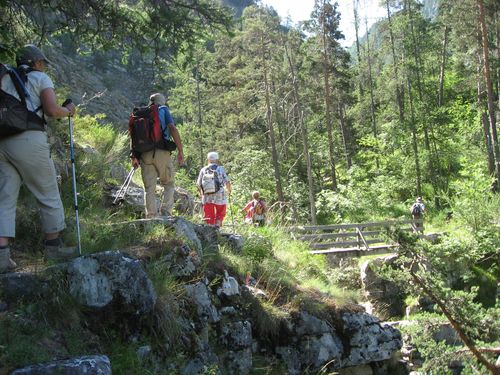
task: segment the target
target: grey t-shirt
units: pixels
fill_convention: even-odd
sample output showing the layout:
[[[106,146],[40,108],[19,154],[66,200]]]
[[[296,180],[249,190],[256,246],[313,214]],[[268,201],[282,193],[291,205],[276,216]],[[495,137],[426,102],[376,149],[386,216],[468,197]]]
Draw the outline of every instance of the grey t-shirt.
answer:
[[[54,89],[54,85],[50,77],[45,73],[38,71],[32,71],[27,74],[28,80],[25,84],[30,97],[31,98],[26,98],[27,107],[31,112],[41,106],[41,101],[40,96],[42,91],[47,88],[51,88]],[[19,99],[19,96],[9,75],[7,74],[2,78],[1,85],[1,89],[7,93]],[[41,108],[37,113],[38,116],[43,117],[43,111]]]

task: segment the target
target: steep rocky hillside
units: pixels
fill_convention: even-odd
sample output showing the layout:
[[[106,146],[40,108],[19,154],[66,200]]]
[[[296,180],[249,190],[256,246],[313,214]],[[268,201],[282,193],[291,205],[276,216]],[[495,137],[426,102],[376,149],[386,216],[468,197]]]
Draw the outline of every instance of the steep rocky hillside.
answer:
[[[151,89],[144,83],[148,81],[140,76],[141,72],[132,74],[118,61],[111,58],[102,61],[93,56],[82,56],[65,53],[60,49],[54,47],[47,51],[48,58],[54,63],[50,73],[54,78],[57,90],[63,88],[64,93],[80,106],[80,114],[105,114],[109,121],[120,128],[126,129],[129,114],[134,106],[146,102]]]

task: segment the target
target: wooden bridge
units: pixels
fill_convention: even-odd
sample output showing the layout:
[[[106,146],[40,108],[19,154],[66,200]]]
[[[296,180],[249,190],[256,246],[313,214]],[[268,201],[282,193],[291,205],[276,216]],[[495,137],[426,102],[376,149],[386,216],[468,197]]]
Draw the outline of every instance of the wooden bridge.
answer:
[[[419,220],[400,220],[376,222],[345,224],[306,226],[301,226],[289,228],[294,238],[310,243],[311,253],[316,254],[328,254],[343,257],[350,257],[371,254],[378,254],[390,252],[399,245],[390,241],[385,235],[389,227],[397,227],[403,230],[410,231],[423,230],[423,222],[420,218]]]

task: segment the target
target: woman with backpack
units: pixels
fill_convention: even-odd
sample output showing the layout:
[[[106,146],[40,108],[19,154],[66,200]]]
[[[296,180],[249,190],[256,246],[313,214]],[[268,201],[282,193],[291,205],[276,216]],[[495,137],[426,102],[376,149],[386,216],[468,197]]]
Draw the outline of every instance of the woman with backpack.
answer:
[[[50,62],[38,47],[28,44],[19,50],[16,57],[17,68],[10,74],[6,74],[0,79],[2,104],[8,100],[21,102],[33,124],[40,124],[40,126],[28,126],[25,131],[0,137],[0,273],[17,266],[10,257],[9,239],[15,237],[16,206],[20,188],[22,184],[34,195],[40,210],[44,235],[44,258],[53,260],[70,258],[78,255],[77,249],[72,247],[64,247],[59,233],[65,228],[64,211],[58,188],[55,167],[51,158],[44,117],[61,118],[73,116],[77,107],[72,103],[67,103],[63,106],[58,104],[52,80],[45,72]],[[22,120],[18,119],[15,124],[21,124]]]
[[[257,191],[252,192],[252,200],[248,202],[244,208],[242,209],[242,213],[246,213],[245,220],[246,223],[255,225],[256,226],[264,226],[266,221],[265,214],[267,210],[265,204],[264,199],[260,197],[260,193]]]
[[[204,220],[208,225],[213,225],[217,228],[221,227],[226,214],[227,201],[226,192],[229,197],[232,187],[229,178],[226,173],[224,167],[218,164],[219,156],[217,152],[209,152],[207,155],[207,165],[201,169],[197,180],[197,185],[201,196],[204,215]]]

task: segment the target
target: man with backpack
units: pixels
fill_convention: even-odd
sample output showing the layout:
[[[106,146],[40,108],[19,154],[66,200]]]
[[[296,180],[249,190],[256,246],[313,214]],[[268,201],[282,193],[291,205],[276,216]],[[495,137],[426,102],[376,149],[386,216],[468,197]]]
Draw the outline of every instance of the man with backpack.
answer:
[[[55,167],[50,155],[50,147],[48,141],[44,116],[55,118],[62,118],[74,115],[76,108],[71,102],[64,106],[58,105],[52,80],[44,71],[50,62],[39,48],[30,44],[20,49],[16,56],[17,67],[13,68],[0,63],[0,79],[1,83],[0,100],[0,273],[16,266],[10,257],[9,238],[15,237],[16,205],[21,183],[35,196],[41,214],[42,228],[45,234],[44,243],[44,258],[53,260],[70,258],[78,255],[77,249],[64,247],[59,233],[65,228],[64,211],[58,188]]]
[[[266,221],[265,214],[267,210],[265,204],[264,199],[260,197],[260,193],[257,191],[252,192],[252,200],[248,202],[242,210],[243,213],[246,213],[245,220],[246,223],[255,225],[256,226],[264,226]]]
[[[135,108],[129,119],[129,132],[131,139],[131,160],[134,168],[141,167],[142,177],[145,190],[145,212],[146,218],[152,218],[160,216],[171,216],[174,203],[174,167],[171,154],[177,148],[177,161],[180,166],[184,165],[183,147],[180,136],[167,106],[165,96],[160,93],[150,95],[150,102],[148,106]],[[158,177],[163,188],[163,194],[162,205],[159,213],[157,208],[155,191]]]
[[[207,155],[207,165],[201,169],[197,180],[197,184],[202,200],[204,215],[204,219],[207,224],[220,228],[225,217],[227,203],[226,190],[228,197],[231,193],[232,186],[223,166],[218,164],[219,156],[217,152],[209,152]]]
[[[422,198],[421,197],[417,197],[415,202],[411,205],[410,211],[414,220],[419,220],[423,219],[423,216],[425,212],[425,205]],[[415,231],[418,232],[423,232],[423,224],[419,223],[415,223]]]

